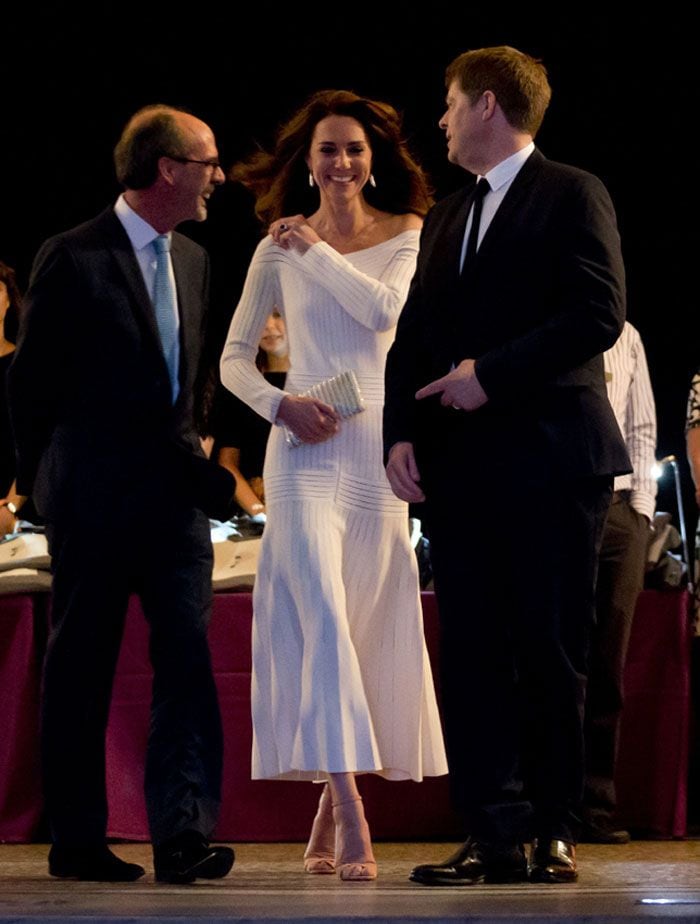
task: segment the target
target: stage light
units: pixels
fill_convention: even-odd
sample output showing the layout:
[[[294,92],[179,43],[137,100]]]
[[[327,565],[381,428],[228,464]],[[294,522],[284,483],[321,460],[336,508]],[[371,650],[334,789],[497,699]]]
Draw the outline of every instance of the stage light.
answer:
[[[672,469],[675,487],[677,511],[682,542],[683,556],[686,565],[687,583],[688,591],[693,594],[694,588],[692,568],[693,564],[690,558],[687,536],[683,501],[678,463],[674,454],[663,457],[652,466],[651,474],[657,481],[664,475],[667,465]]]

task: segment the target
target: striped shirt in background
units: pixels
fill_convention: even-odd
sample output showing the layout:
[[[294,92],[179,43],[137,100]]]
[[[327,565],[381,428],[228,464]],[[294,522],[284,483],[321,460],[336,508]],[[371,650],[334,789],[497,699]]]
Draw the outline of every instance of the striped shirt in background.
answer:
[[[656,416],[655,405],[644,348],[639,333],[631,323],[625,322],[622,333],[612,348],[604,353],[605,378],[608,396],[627,447],[634,473],[615,477],[614,491],[630,491],[630,502],[632,507],[651,521],[654,517],[657,484],[651,473],[655,462],[656,444]]]

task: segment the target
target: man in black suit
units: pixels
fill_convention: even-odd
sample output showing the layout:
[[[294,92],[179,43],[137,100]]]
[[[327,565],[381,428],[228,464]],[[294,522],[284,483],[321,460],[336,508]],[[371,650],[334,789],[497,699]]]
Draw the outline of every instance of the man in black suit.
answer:
[[[56,877],[131,882],[145,873],[142,867],[117,858],[106,846],[105,739],[113,679],[130,593],[138,593],[149,625],[154,680],[145,787],[156,878],[169,883],[226,876],[233,862],[233,850],[208,844],[220,803],[222,731],[206,633],[212,598],[212,555],[208,515],[221,515],[233,494],[233,478],[204,458],[192,423],[193,385],[199,361],[208,288],[208,258],[202,247],[172,230],[184,220],[204,221],[209,197],[224,178],[211,128],[187,112],[158,104],[141,110],[130,119],[114,151],[117,176],[125,190],[114,206],[87,223],[49,239],[34,261],[19,344],[9,375],[10,404],[18,457],[17,488],[33,497],[46,522],[53,570],[52,622],[44,670],[42,704],[42,758],[46,808],[52,837],[48,871]]]
[[[529,56],[506,46],[468,51],[447,68],[447,110],[439,125],[446,131],[449,160],[483,179],[435,205],[424,225],[417,269],[387,362],[385,425],[386,471],[396,495],[409,502],[423,503],[441,622],[442,680],[444,719],[454,797],[469,838],[447,862],[414,868],[411,879],[429,885],[519,881],[564,882],[576,879],[575,844],[583,777],[582,729],[588,637],[593,617],[596,560],[614,474],[629,470],[629,460],[606,395],[601,354],[619,335],[625,315],[624,272],[613,206],[603,184],[590,173],[546,160],[532,143],[551,97],[545,67]],[[527,864],[522,844],[532,839],[534,845]]]

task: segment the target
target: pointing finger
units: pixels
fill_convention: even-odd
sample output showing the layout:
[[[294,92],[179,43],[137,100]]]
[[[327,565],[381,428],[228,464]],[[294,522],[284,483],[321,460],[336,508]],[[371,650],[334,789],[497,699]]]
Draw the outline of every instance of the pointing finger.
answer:
[[[415,396],[418,400],[432,395],[441,393],[446,386],[445,377],[443,377],[430,383],[417,391]]]

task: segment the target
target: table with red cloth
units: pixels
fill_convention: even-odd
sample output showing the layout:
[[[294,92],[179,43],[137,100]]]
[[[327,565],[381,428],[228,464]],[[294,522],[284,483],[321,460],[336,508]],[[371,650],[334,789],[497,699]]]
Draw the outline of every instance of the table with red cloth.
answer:
[[[624,706],[616,778],[619,815],[632,831],[660,837],[684,837],[687,829],[688,779],[691,715],[691,653],[693,633],[691,622],[692,597],[684,591],[677,592],[645,590],[640,595],[635,612],[624,677]]]
[[[619,761],[618,790],[622,821],[637,834],[664,838],[685,836],[690,715],[690,633],[687,593],[643,591],[635,614],[625,679],[625,704]],[[307,837],[320,789],[312,783],[251,780],[250,655],[252,610],[250,593],[217,593],[210,627],[210,643],[224,726],[224,778],[222,810],[214,837],[226,841],[303,841]],[[0,676],[5,730],[0,739],[0,841],[25,842],[34,839],[41,816],[38,744],[39,667],[46,623],[46,595],[10,595],[0,598]],[[136,598],[132,598],[116,675],[107,741],[107,778],[110,810],[108,834],[113,838],[148,840],[143,788],[145,744],[148,732],[151,673],[147,652],[147,627]],[[460,839],[460,830],[450,809],[448,778],[427,779],[423,782],[388,782],[369,774],[359,782],[375,839]],[[438,669],[439,630],[434,595],[422,594],[427,644],[436,677]]]
[[[0,841],[13,843],[30,841],[36,832],[42,817],[41,782],[38,741],[39,725],[39,700],[41,664],[45,647],[47,617],[46,594],[17,594],[0,596]]]

